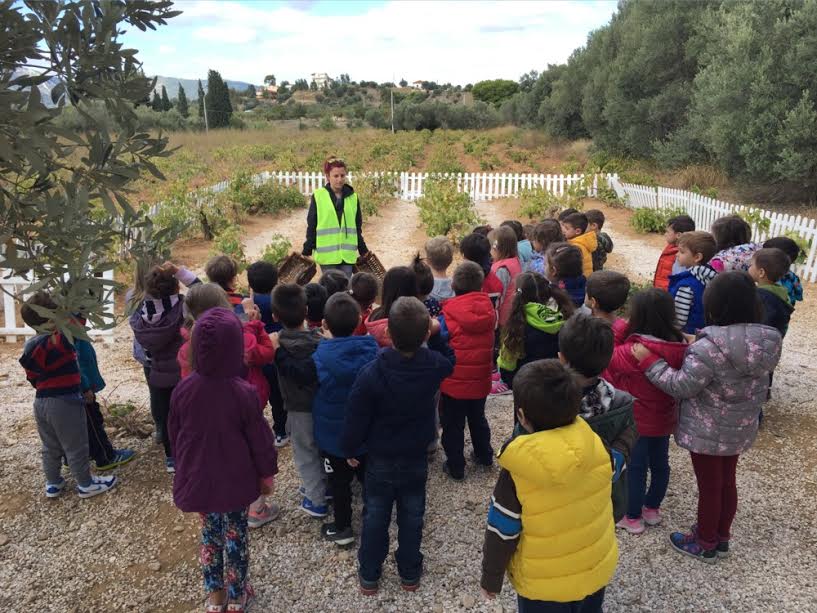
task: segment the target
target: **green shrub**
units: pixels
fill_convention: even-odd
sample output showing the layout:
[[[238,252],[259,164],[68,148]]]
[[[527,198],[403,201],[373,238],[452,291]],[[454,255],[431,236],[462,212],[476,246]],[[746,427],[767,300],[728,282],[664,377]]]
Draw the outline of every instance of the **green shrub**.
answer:
[[[666,229],[669,219],[678,215],[685,214],[684,209],[678,208],[663,208],[659,209],[647,208],[638,208],[634,213],[630,220],[632,226],[638,233],[663,233]]]
[[[655,177],[646,173],[628,170],[620,173],[619,178],[620,182],[653,187],[657,187],[658,183]]]
[[[800,249],[800,253],[793,263],[804,264],[811,248],[811,240],[803,237],[795,230],[790,230],[785,233],[785,236],[793,240],[797,244]]]
[[[521,190],[518,195],[521,202],[519,210],[519,216],[532,220],[540,221],[546,218],[554,218],[563,207],[560,198],[551,192],[542,187],[536,187],[529,189]]]
[[[713,199],[717,199],[719,194],[717,189],[713,187],[707,188],[706,189],[702,188],[697,185],[692,185],[689,189],[691,192],[708,197]]]
[[[474,226],[479,225],[482,221],[475,209],[474,203],[467,193],[459,192],[455,181],[440,179],[430,179],[424,183],[424,194],[417,202],[421,220],[429,237],[445,235],[456,241],[469,233]]]
[[[379,210],[381,206],[396,198],[397,189],[395,185],[395,180],[393,175],[386,175],[364,174],[355,176],[355,181],[354,188],[359,196],[363,215],[367,217],[379,215]]]
[[[231,224],[223,228],[214,239],[211,251],[213,255],[223,254],[229,256],[237,262],[241,271],[246,267],[246,257],[242,240],[242,230],[239,225]]]
[[[273,234],[271,238],[271,242],[265,246],[261,256],[261,260],[277,265],[290,254],[292,247],[291,242],[284,236],[280,234]]]
[[[600,179],[597,189],[596,198],[604,202],[608,205],[614,208],[622,208],[625,206],[625,202],[621,199],[613,189],[603,184]]]
[[[764,216],[757,210],[748,211],[750,210],[741,210],[735,213],[750,225],[750,226],[755,227],[762,232],[766,232],[770,229],[771,222],[770,218]]]
[[[453,174],[464,173],[465,170],[461,163],[452,155],[450,149],[444,146],[436,146],[431,154],[426,167],[428,173]]]
[[[330,131],[336,129],[337,127],[333,118],[329,116],[324,116],[321,120],[319,124],[319,129],[326,131]]]
[[[285,211],[290,211],[305,206],[306,200],[303,194],[294,186],[286,186],[274,181],[270,181],[254,187],[251,194],[249,213],[265,213],[270,214]]]

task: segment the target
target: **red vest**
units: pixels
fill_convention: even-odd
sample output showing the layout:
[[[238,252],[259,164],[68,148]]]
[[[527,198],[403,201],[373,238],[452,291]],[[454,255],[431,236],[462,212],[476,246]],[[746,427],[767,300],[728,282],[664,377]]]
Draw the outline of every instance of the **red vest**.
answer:
[[[488,396],[491,389],[491,374],[493,367],[494,332],[496,324],[496,313],[489,297],[484,292],[473,292],[445,300],[442,307],[445,320],[449,333],[449,344],[455,353],[456,361],[452,375],[443,381],[440,388],[441,392],[457,399],[480,399]]]
[[[521,265],[518,258],[509,258],[494,262],[490,271],[495,274],[501,268],[505,268],[510,274],[510,280],[503,293],[500,299],[499,310],[499,324],[501,328],[506,323],[510,315],[513,303],[513,299],[516,291],[515,282],[516,277],[521,273]]]
[[[677,245],[666,245],[659,258],[657,265],[653,283],[654,287],[668,291],[669,283],[669,278],[672,273],[673,264],[675,263],[678,250]]]

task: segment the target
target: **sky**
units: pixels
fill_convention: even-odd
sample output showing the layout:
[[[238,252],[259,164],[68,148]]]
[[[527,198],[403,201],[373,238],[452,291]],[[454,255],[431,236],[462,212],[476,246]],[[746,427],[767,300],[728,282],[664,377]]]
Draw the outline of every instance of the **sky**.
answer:
[[[126,46],[138,49],[147,75],[205,79],[208,69],[217,69],[224,78],[262,84],[265,75],[274,73],[279,81],[307,78],[314,72],[326,72],[332,77],[347,72],[353,81],[425,80],[464,85],[491,78],[517,79],[530,70],[542,70],[549,63],[564,63],[575,48],[584,45],[589,32],[607,23],[617,7],[615,0],[424,1],[262,0],[227,1],[211,0],[180,0],[174,7],[184,12],[156,31],[141,32],[133,27],[124,36]]]

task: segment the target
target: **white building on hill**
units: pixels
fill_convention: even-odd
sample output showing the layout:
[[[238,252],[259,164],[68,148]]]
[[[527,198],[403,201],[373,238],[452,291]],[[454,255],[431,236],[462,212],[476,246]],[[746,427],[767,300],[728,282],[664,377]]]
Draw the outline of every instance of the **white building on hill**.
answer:
[[[322,89],[329,86],[332,82],[332,80],[327,73],[311,73],[311,80],[315,82],[318,89]]]

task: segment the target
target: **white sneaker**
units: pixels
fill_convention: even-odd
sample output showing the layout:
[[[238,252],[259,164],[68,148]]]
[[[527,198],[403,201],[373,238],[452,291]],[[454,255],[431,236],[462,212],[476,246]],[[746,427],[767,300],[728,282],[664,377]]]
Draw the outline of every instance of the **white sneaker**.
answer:
[[[78,494],[80,498],[88,498],[105,493],[112,489],[119,482],[115,475],[110,476],[102,477],[92,477],[92,481],[91,484],[85,487],[77,486]]]

